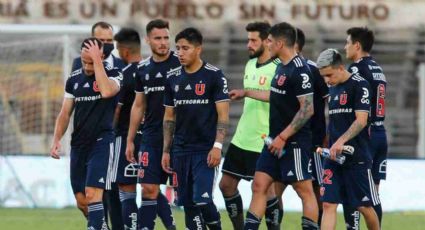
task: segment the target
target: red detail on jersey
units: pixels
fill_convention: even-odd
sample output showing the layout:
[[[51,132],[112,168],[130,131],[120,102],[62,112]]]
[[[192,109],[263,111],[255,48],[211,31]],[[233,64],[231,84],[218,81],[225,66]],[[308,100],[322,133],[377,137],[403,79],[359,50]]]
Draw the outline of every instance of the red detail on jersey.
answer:
[[[200,96],[204,94],[205,92],[205,84],[196,84],[195,87],[195,91],[196,95],[199,95]]]
[[[333,174],[332,170],[329,169],[325,169],[323,172],[323,184],[332,184],[332,180],[331,179],[333,176]]]
[[[140,178],[144,178],[144,169],[139,169],[138,173],[138,177]]]
[[[379,84],[377,88],[377,99],[376,112],[376,116],[379,117],[384,117],[385,115],[385,90],[386,92],[385,85],[383,84]]]
[[[149,154],[148,152],[144,152],[140,155],[139,159],[139,163],[143,163],[141,164],[145,167],[147,167],[149,163]]]
[[[267,78],[263,76],[260,76],[259,83],[260,85],[264,85],[266,81]]]
[[[347,102],[347,95],[348,94],[344,93],[340,95],[340,105],[345,105]]]
[[[284,83],[286,79],[286,76],[281,75],[280,77],[279,75],[279,78],[277,82],[278,86],[282,86]]]
[[[93,84],[93,89],[95,92],[99,92],[100,91],[98,85],[96,81],[94,81]]]

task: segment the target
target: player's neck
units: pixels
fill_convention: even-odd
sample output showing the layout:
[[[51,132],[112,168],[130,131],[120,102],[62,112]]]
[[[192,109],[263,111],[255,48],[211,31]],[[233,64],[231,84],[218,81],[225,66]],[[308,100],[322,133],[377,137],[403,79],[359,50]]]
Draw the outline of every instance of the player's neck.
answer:
[[[351,76],[351,75],[348,71],[344,71],[343,77],[342,78],[339,84],[341,84],[347,81]]]
[[[263,64],[270,60],[271,57],[269,52],[268,50],[264,50],[264,52],[259,56],[257,60],[257,64]]]
[[[279,54],[279,58],[284,65],[287,65],[296,55],[297,57],[297,52],[296,54],[295,50],[289,49],[285,51],[284,51]]]
[[[152,53],[152,57],[154,62],[162,62],[168,59],[171,53],[170,50],[166,55],[162,56],[158,55],[154,53]]]
[[[188,65],[184,66],[184,68],[185,72],[191,74],[189,73],[194,73],[198,71],[202,66],[203,65],[203,61],[201,59],[197,59],[195,62],[190,65]]]
[[[370,54],[366,52],[360,52],[356,54],[353,59],[355,59],[352,61],[357,62],[362,58],[370,56]]]
[[[141,61],[142,59],[141,55],[133,55],[135,56],[130,56],[127,61],[129,63],[137,63]]]

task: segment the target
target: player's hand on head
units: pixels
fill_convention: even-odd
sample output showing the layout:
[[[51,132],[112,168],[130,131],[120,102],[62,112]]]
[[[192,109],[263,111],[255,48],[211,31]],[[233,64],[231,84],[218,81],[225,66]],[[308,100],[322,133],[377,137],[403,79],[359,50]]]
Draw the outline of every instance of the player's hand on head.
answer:
[[[281,138],[278,136],[276,136],[273,141],[271,145],[268,147],[269,151],[275,155],[278,155],[282,150],[285,146],[286,142]]]
[[[239,100],[245,97],[245,91],[242,89],[234,89],[229,92],[229,96],[231,99],[232,100]]]
[[[55,159],[60,159],[60,154],[59,156],[60,150],[61,145],[59,141],[54,141],[51,148],[50,152],[50,156]]]
[[[210,150],[210,151],[207,158],[207,162],[208,166],[212,168],[218,166],[220,164],[221,158],[221,149],[214,147]]]
[[[97,43],[97,41],[91,41],[91,40],[87,42],[89,43],[85,43],[85,48],[84,46],[83,51],[88,53],[89,56],[93,59],[102,57],[103,54],[100,48],[99,47],[100,44]]]
[[[164,152],[162,156],[161,164],[162,168],[166,173],[170,174],[174,173],[172,171],[172,168],[170,166],[170,154],[165,152]]]
[[[131,163],[135,164],[137,163],[135,158],[134,157],[134,143],[130,142],[132,143],[127,143],[127,145],[125,153],[127,161]]]

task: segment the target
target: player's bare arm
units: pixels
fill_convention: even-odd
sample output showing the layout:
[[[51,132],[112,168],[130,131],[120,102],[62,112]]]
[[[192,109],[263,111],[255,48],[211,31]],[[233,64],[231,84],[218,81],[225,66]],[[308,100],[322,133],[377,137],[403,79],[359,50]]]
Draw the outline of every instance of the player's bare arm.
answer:
[[[109,98],[114,96],[119,92],[120,88],[119,83],[109,78],[108,77],[105,71],[102,59],[102,55],[103,55],[102,51],[99,47],[96,42],[90,41],[89,40],[89,44],[86,43],[87,48],[83,48],[83,52],[87,52],[90,56],[92,58],[96,81],[98,85],[102,98]]]
[[[170,152],[171,148],[176,124],[175,119],[175,112],[173,107],[165,107],[164,119],[163,124],[163,131],[164,139],[163,150],[163,154],[161,164],[164,171],[168,173],[172,173],[172,171],[170,165]]]
[[[248,97],[253,99],[265,102],[269,102],[270,95],[270,91],[266,90],[250,90],[238,89],[234,89],[236,90],[231,90],[229,93],[229,97],[233,100],[239,100],[245,98],[243,97]]]
[[[127,139],[126,156],[126,157],[129,162],[136,163],[136,159],[134,157],[134,148],[135,150],[134,141],[135,137],[138,129],[142,121],[145,110],[146,105],[145,94],[143,93],[136,93],[134,102],[133,103],[131,110],[129,127]]]
[[[331,156],[331,157],[335,157],[336,155],[341,153],[343,149],[343,145],[348,141],[359,134],[366,126],[367,124],[369,113],[365,111],[356,111],[355,116],[356,114],[356,119],[351,125],[347,131],[340,137],[338,139],[332,146],[330,150]]]
[[[216,137],[215,142],[213,147],[210,151],[208,155],[207,162],[209,167],[215,167],[219,165],[221,160],[221,156],[222,146],[228,129],[229,119],[229,102],[225,101],[226,102],[222,102],[216,103],[216,108],[218,116],[217,124]]]
[[[271,152],[276,152],[281,150],[285,145],[287,140],[293,135],[300,130],[311,117],[314,113],[313,100],[313,93],[308,95],[300,96],[298,98],[300,108],[289,125],[275,138],[272,144],[269,148]]]
[[[122,107],[122,104],[117,104],[116,108],[115,109],[113,121],[113,127],[115,128],[118,122],[120,115]]]
[[[56,120],[53,141],[50,153],[51,157],[55,159],[59,159],[60,141],[67,129],[74,106],[74,100],[70,98],[64,98],[64,101],[63,101],[61,110]]]

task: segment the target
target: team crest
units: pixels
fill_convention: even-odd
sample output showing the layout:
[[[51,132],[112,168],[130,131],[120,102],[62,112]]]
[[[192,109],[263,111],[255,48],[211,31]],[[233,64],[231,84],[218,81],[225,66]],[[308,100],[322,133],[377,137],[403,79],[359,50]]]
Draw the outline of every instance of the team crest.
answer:
[[[282,86],[284,83],[286,79],[286,76],[280,75],[278,78],[277,84],[279,85],[277,86]]]
[[[179,91],[179,85],[175,85],[174,91],[177,92]]]
[[[96,81],[94,81],[93,84],[93,89],[95,92],[99,92],[100,91],[98,85]]]
[[[149,79],[149,74],[146,74],[145,76],[145,80],[148,81]]]
[[[345,105],[347,102],[347,95],[345,92],[341,94],[339,99],[340,105]]]
[[[264,76],[260,76],[259,80],[259,84],[262,85],[264,85],[266,81],[267,78]]]
[[[200,96],[204,94],[205,92],[205,84],[201,83],[197,84],[195,86],[195,91],[196,95],[199,95]]]
[[[75,83],[74,85],[74,89],[75,91],[78,87],[78,83]]]

